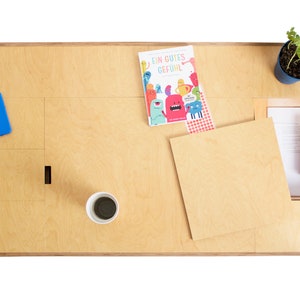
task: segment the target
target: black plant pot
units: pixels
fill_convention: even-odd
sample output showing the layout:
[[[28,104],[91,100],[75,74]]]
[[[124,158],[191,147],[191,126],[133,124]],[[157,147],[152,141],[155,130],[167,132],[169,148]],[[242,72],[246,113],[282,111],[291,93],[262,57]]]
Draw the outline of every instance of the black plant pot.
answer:
[[[280,56],[281,58],[283,48],[286,47],[289,42],[288,40],[282,47],[279,53],[275,67],[274,73],[276,78],[282,83],[287,84],[292,84],[297,82],[300,81],[300,78],[297,78],[290,75],[284,71],[280,64]]]

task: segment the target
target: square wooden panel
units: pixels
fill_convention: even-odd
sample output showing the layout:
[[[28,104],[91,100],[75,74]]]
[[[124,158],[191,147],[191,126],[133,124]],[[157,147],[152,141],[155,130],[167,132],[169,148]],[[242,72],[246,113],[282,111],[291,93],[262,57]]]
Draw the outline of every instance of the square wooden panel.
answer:
[[[191,231],[193,240],[196,240],[263,226],[281,220],[289,215],[291,207],[290,197],[278,146],[273,124],[271,119],[248,122],[198,134],[171,139],[171,144]]]
[[[255,232],[254,228],[249,230],[245,230],[222,235],[204,239],[196,240],[190,239],[198,250],[198,252],[206,253],[219,254],[238,254],[251,253],[251,254],[255,253]]]
[[[14,202],[38,201],[44,201],[44,150],[0,150],[0,189],[1,193],[0,198],[0,202],[4,201],[10,203],[9,205],[15,205]]]
[[[0,149],[44,149],[44,98],[4,98],[4,99],[10,121],[12,127],[12,131],[10,134],[0,137]]]

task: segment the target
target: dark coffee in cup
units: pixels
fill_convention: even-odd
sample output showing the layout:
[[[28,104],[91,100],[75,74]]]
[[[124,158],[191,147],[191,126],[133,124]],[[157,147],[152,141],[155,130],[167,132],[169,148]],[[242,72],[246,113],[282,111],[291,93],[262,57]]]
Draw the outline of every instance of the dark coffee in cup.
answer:
[[[94,222],[98,224],[107,224],[113,221],[118,216],[119,210],[119,204],[115,196],[110,193],[106,192],[95,192],[89,197],[86,203],[86,212],[89,218]]]
[[[103,196],[97,199],[94,204],[94,211],[96,215],[100,218],[104,220],[107,220],[113,217],[115,214],[117,210],[117,207],[115,201],[114,202],[111,198]]]

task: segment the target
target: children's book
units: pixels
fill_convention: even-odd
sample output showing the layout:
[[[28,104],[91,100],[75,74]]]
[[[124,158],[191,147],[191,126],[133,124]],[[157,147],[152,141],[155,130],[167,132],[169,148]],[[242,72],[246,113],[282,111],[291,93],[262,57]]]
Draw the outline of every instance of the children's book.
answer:
[[[211,116],[205,98],[198,81],[198,77],[196,69],[193,47],[191,45],[187,46],[142,52],[138,52],[147,113],[149,125],[153,126],[183,121],[187,121],[188,129],[190,121],[193,124],[199,120],[207,125],[205,130],[214,128]]]

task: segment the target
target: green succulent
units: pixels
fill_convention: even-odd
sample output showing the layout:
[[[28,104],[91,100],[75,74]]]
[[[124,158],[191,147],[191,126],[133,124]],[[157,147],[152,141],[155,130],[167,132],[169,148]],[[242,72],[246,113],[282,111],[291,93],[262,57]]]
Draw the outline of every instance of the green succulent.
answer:
[[[300,37],[295,31],[293,26],[288,32],[287,30],[287,36],[290,41],[288,45],[288,49],[290,46],[291,45],[295,45],[296,47],[296,49],[288,64],[287,69],[289,68],[290,64],[296,55],[297,55],[298,59],[295,61],[299,61],[300,59]]]

